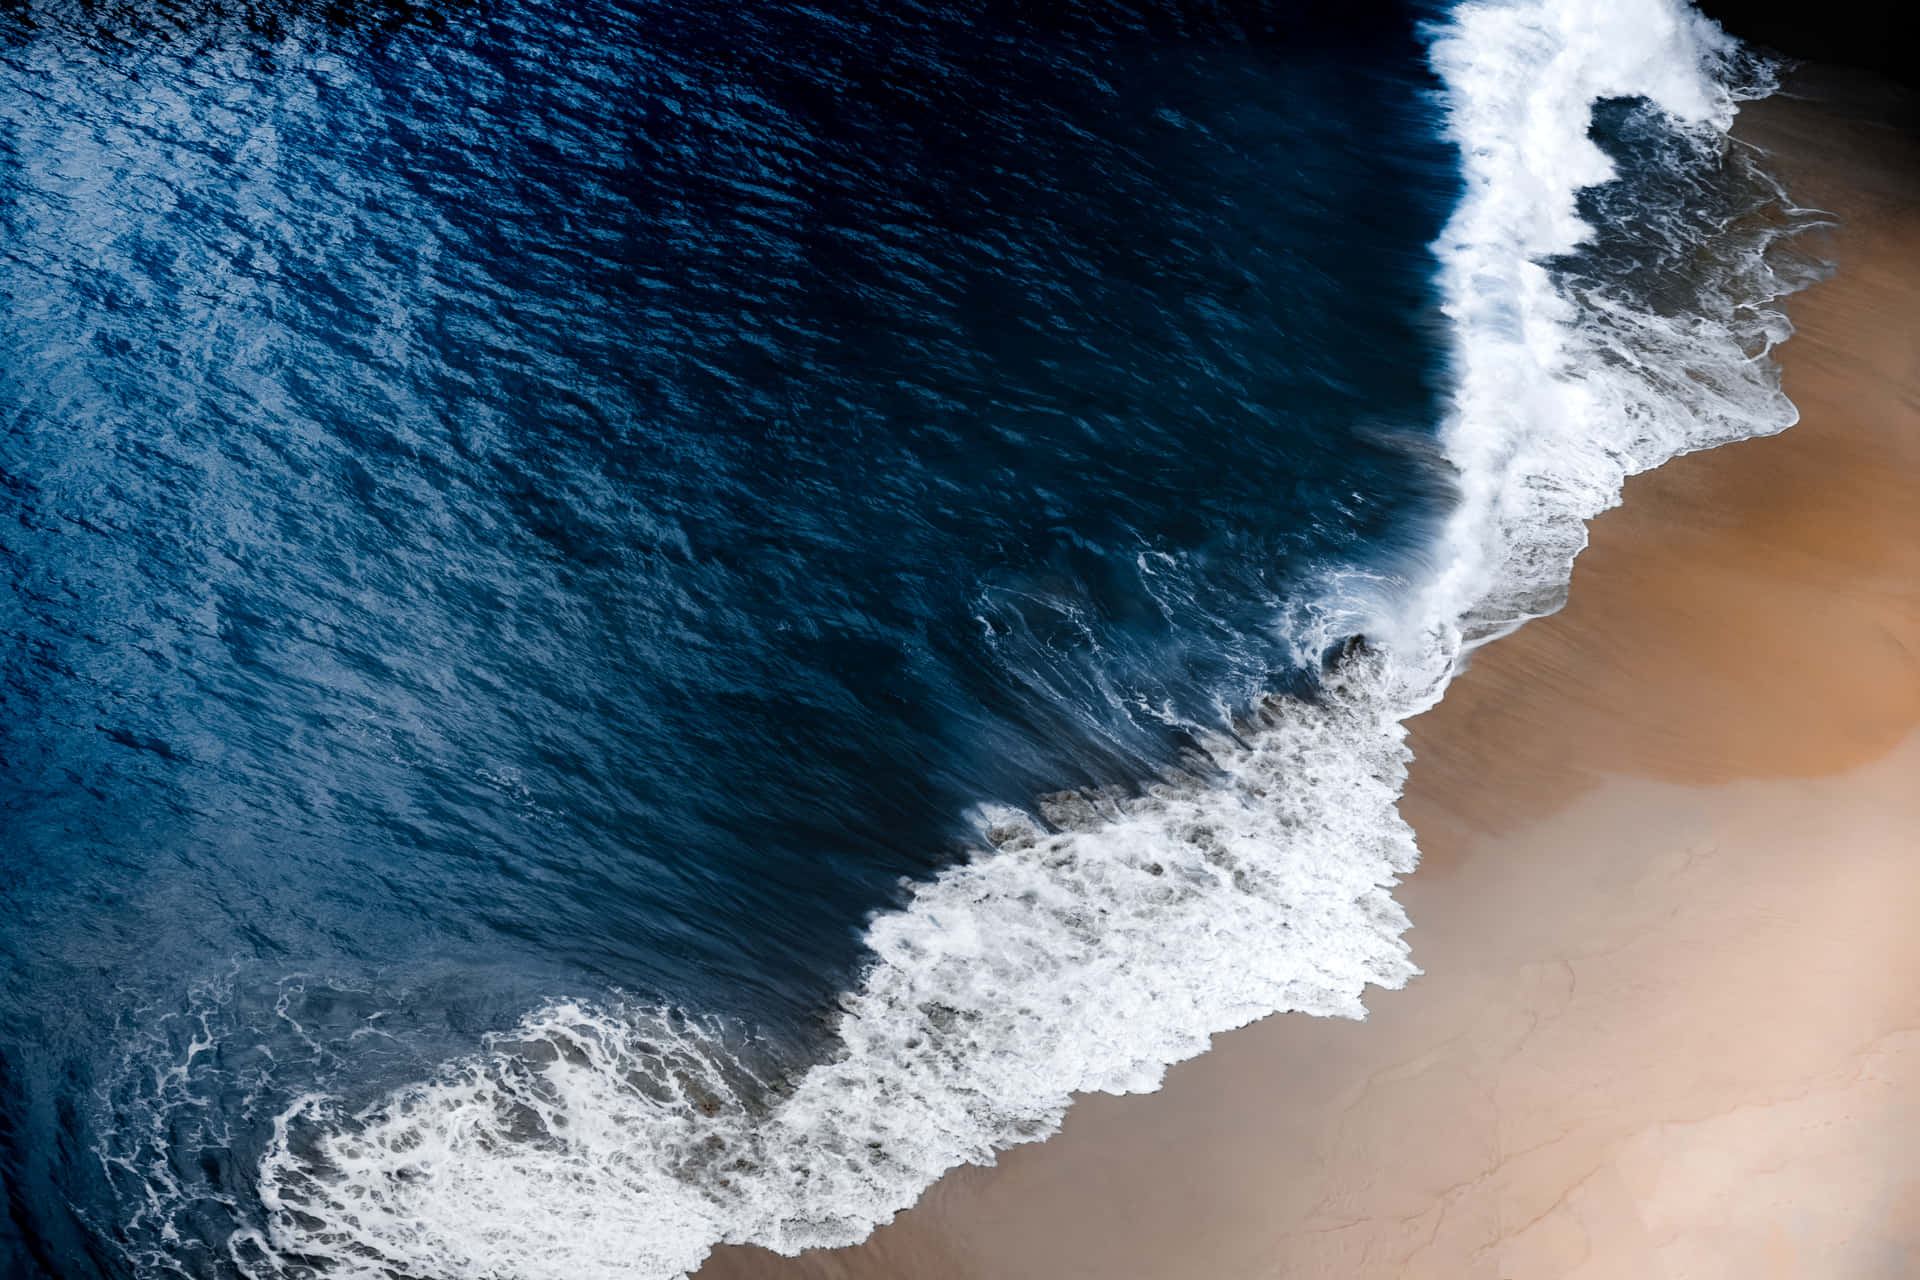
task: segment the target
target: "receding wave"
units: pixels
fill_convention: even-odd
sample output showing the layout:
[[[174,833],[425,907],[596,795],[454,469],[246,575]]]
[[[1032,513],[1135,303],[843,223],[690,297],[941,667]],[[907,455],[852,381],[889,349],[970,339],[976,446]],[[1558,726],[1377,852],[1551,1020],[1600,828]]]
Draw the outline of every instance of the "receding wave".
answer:
[[[1559,604],[1588,519],[1617,500],[1624,477],[1685,451],[1782,429],[1795,419],[1765,353],[1788,329],[1767,304],[1795,284],[1768,251],[1802,221],[1727,137],[1738,100],[1768,85],[1718,29],[1675,1],[1464,3],[1432,35],[1432,56],[1465,175],[1464,195],[1435,250],[1452,341],[1454,390],[1443,441],[1462,494],[1420,588],[1388,595],[1367,582],[1302,610],[1293,642],[1314,653],[1362,632],[1313,699],[1274,698],[1199,743],[1179,768],[1134,794],[1057,794],[1025,812],[982,810],[974,856],[913,889],[906,905],[869,923],[870,967],[841,1001],[828,1058],[773,1079],[746,1068],[719,1030],[655,1008],[556,1000],[435,1077],[355,1113],[330,1097],[306,1097],[280,1117],[260,1171],[269,1229],[235,1256],[254,1272],[539,1277],[677,1276],[725,1241],[789,1251],[856,1241],[916,1199],[944,1170],[1053,1133],[1076,1091],[1145,1091],[1217,1033],[1279,1010],[1359,1017],[1366,985],[1399,986],[1415,973],[1391,887],[1416,864],[1412,834],[1395,810],[1408,759],[1401,721],[1433,703],[1469,648]],[[1600,110],[1641,162],[1635,189],[1591,135]]]

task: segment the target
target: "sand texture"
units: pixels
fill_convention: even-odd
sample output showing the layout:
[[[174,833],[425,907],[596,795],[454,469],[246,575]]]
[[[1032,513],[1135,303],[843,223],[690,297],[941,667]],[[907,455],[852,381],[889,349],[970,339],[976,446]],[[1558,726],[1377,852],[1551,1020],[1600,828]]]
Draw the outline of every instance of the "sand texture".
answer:
[[[957,1170],[865,1246],[789,1260],[742,1248],[719,1252],[700,1277],[868,1277],[892,1280],[1235,1280],[1256,1277],[1893,1278],[1920,1275],[1920,420],[1920,166],[1912,140],[1857,105],[1775,99],[1748,110],[1740,134],[1769,153],[1797,197],[1843,219],[1827,247],[1840,272],[1790,305],[1799,334],[1780,353],[1804,422],[1785,435],[1684,458],[1630,485],[1623,506],[1597,520],[1565,611],[1484,649],[1439,707],[1414,725],[1416,760],[1404,811],[1419,833],[1426,861],[1401,891],[1422,976],[1401,992],[1371,992],[1365,1024],[1280,1016],[1224,1037],[1151,1096],[1080,1100],[1057,1139],[1007,1152],[997,1168]]]

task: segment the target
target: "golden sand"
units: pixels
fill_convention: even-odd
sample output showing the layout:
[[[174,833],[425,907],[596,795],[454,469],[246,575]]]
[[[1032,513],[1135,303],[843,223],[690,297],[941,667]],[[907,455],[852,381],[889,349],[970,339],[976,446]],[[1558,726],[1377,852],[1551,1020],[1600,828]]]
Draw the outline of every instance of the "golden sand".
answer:
[[[1082,1098],[1055,1140],[1007,1152],[997,1168],[956,1170],[865,1246],[788,1260],[751,1250],[721,1250],[701,1278],[780,1276],[931,1280],[1237,1280],[1241,1277],[1705,1278],[1920,1276],[1920,590],[1920,160],[1904,136],[1833,106],[1775,99],[1748,110],[1740,134],[1770,152],[1797,197],[1845,219],[1831,246],[1841,272],[1791,304],[1798,334],[1780,353],[1804,422],[1785,435],[1684,458],[1629,485],[1623,506],[1597,520],[1565,610],[1485,649],[1439,707],[1414,725],[1416,760],[1404,811],[1419,833],[1426,861],[1400,892],[1424,975],[1402,992],[1372,992],[1365,1024],[1281,1016],[1223,1037],[1152,1096]]]

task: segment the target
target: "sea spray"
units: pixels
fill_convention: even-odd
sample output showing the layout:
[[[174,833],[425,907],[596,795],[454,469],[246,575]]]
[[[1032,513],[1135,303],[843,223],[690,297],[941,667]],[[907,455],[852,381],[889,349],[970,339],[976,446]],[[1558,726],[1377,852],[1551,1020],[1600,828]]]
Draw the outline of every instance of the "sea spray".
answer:
[[[329,1097],[308,1097],[282,1115],[259,1172],[269,1225],[234,1256],[257,1273],[539,1277],[673,1276],[693,1268],[720,1241],[786,1250],[856,1241],[915,1199],[944,1170],[1053,1133],[1076,1091],[1146,1091],[1219,1032],[1279,1010],[1359,1017],[1366,985],[1399,986],[1414,972],[1390,888],[1416,861],[1412,835],[1395,810],[1407,763],[1402,720],[1433,703],[1468,648],[1558,604],[1589,518],[1617,500],[1623,478],[1684,451],[1785,428],[1795,417],[1763,355],[1787,330],[1765,303],[1791,286],[1765,255],[1783,221],[1700,218],[1686,201],[1658,231],[1717,265],[1688,282],[1685,306],[1655,305],[1589,258],[1607,231],[1581,218],[1582,193],[1617,176],[1590,134],[1596,102],[1638,98],[1672,139],[1669,163],[1744,182],[1726,136],[1739,96],[1765,88],[1717,29],[1673,1],[1465,3],[1433,32],[1432,54],[1466,190],[1435,251],[1452,347],[1454,389],[1443,441],[1461,491],[1430,581],[1390,602],[1369,593],[1300,613],[1318,628],[1294,641],[1312,651],[1360,620],[1374,640],[1336,663],[1317,697],[1269,700],[1227,732],[1198,730],[1182,768],[1136,794],[1064,794],[1031,811],[982,810],[974,856],[912,889],[906,905],[869,923],[870,966],[841,1001],[830,1056],[788,1079],[762,1080],[737,1069],[717,1034],[655,1008],[555,1000],[434,1078],[354,1113]]]

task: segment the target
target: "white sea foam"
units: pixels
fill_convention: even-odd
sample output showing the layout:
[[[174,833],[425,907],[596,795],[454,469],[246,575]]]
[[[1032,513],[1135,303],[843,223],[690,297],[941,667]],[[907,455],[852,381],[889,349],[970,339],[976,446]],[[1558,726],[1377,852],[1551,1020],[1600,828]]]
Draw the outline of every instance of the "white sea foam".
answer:
[[[1784,429],[1798,416],[1760,355],[1787,332],[1784,317],[1758,309],[1787,289],[1761,258],[1770,241],[1720,245],[1749,259],[1720,264],[1732,295],[1711,297],[1712,307],[1667,317],[1624,299],[1565,292],[1546,263],[1585,244],[1592,232],[1576,211],[1577,193],[1614,177],[1611,161],[1588,135],[1593,103],[1610,98],[1647,98],[1696,141],[1701,162],[1724,146],[1737,98],[1727,78],[1741,71],[1737,47],[1715,25],[1678,0],[1525,0],[1462,4],[1432,48],[1433,65],[1446,87],[1449,133],[1461,151],[1465,192],[1438,244],[1445,312],[1454,328],[1454,402],[1444,443],[1460,475],[1463,499],[1445,535],[1441,572],[1414,610],[1423,623],[1459,621],[1471,643],[1558,606],[1589,518],[1617,502],[1624,478],[1687,451]]]
[[[1795,416],[1758,353],[1786,330],[1761,304],[1784,288],[1753,249],[1700,293],[1701,307],[1663,315],[1558,275],[1545,264],[1586,239],[1575,196],[1612,173],[1587,131],[1596,99],[1642,95],[1666,112],[1704,163],[1719,153],[1734,110],[1729,41],[1676,0],[1490,0],[1458,8],[1432,46],[1465,171],[1465,193],[1436,250],[1454,342],[1455,389],[1444,441],[1463,493],[1432,582],[1387,604],[1374,584],[1301,618],[1308,633],[1366,616],[1375,645],[1341,666],[1318,702],[1274,701],[1140,795],[1052,797],[1033,814],[983,812],[977,855],[913,890],[909,904],[870,923],[873,964],[843,1001],[835,1054],[789,1082],[753,1081],[712,1029],[658,1010],[554,1002],[473,1058],[356,1116],[314,1097],[286,1112],[260,1174],[270,1227],[254,1270],[435,1277],[670,1277],[696,1267],[715,1242],[753,1242],[783,1251],[855,1241],[912,1201],[946,1169],[1052,1133],[1076,1091],[1146,1091],[1219,1032],[1280,1009],[1359,1018],[1365,985],[1399,986],[1414,972],[1390,887],[1415,864],[1413,837],[1395,810],[1407,763],[1401,720],[1431,704],[1469,646],[1557,603],[1589,517],[1617,500],[1624,477],[1686,450],[1783,428]],[[1311,649],[1336,632],[1296,637]]]

